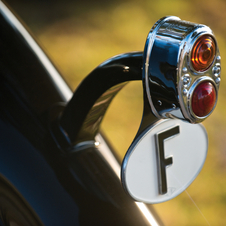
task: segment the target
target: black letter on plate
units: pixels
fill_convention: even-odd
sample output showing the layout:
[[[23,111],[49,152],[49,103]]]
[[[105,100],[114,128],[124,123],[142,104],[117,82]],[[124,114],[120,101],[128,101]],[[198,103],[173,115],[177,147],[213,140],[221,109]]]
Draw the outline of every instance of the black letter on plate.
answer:
[[[156,134],[156,138],[157,154],[159,174],[159,193],[162,194],[162,195],[167,193],[167,187],[166,172],[166,168],[167,166],[172,164],[173,162],[173,161],[172,157],[166,158],[165,160],[164,147],[164,140],[173,136],[177,134],[179,134],[179,126],[177,126],[173,128],[163,132]]]

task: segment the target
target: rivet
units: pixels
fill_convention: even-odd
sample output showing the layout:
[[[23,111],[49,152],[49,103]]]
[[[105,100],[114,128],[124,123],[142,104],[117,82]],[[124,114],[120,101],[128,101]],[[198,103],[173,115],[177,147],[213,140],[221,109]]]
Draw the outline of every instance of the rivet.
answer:
[[[97,140],[94,144],[96,147],[100,145],[100,144]]]
[[[157,102],[159,105],[160,107],[162,104],[162,103],[159,99]]]
[[[188,91],[187,89],[183,89],[183,94],[186,95]]]
[[[191,79],[189,74],[185,74],[183,78],[181,79],[183,79],[183,83],[184,87],[188,87],[190,85]]]
[[[186,67],[185,66],[182,70],[184,74],[185,73],[188,71]]]
[[[217,56],[216,60],[219,62],[221,59],[221,57],[219,56]]]
[[[129,72],[129,67],[127,66],[125,66],[123,72],[127,72],[125,73]]]
[[[183,84],[186,85],[188,85],[190,81],[190,78],[189,77],[185,77],[183,80]]]
[[[218,79],[217,77],[215,81],[218,85],[219,84],[221,80],[218,76]]]
[[[215,77],[218,77],[220,75],[221,69],[220,64],[218,64],[214,66],[212,71]]]

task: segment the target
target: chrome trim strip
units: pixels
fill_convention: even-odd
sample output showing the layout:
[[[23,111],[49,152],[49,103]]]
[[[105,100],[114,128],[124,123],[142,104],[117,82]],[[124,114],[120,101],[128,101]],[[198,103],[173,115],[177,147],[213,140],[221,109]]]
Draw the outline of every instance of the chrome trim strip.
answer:
[[[96,137],[96,141],[99,142],[98,149],[101,154],[107,161],[112,168],[115,173],[120,180],[120,173],[121,169],[120,165],[116,159],[100,134],[99,133]],[[135,203],[144,216],[150,224],[150,225],[155,226],[159,226],[158,222],[157,221],[151,212],[145,204],[141,202],[135,202]]]
[[[34,52],[40,61],[48,72],[52,80],[55,84],[55,86],[58,90],[58,91],[61,95],[62,98],[66,101],[67,101],[72,98],[72,93],[70,89],[65,82],[59,73],[55,68],[51,62],[39,46],[28,32],[18,20],[12,13],[5,5],[1,0],[0,2],[0,11],[3,16],[6,17],[9,22],[14,26],[14,29],[18,31],[31,48]]]

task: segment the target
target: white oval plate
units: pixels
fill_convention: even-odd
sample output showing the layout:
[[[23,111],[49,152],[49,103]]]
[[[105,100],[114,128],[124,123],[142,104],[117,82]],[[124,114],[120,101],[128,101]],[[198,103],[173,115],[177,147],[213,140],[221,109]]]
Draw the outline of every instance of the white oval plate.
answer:
[[[135,140],[127,152],[122,164],[121,177],[123,186],[126,191],[134,200],[152,204],[167,201],[177,196],[187,188],[198,175],[202,168],[206,158],[208,146],[208,138],[205,128],[199,124],[192,124],[179,120],[160,120],[149,128]],[[164,155],[159,155],[161,151]],[[163,144],[161,148],[161,143]]]

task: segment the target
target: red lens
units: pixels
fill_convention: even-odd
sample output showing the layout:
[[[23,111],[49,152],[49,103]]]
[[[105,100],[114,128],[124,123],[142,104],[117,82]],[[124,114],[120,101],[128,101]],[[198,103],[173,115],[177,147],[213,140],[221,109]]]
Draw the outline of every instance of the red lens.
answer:
[[[216,91],[214,85],[210,82],[206,81],[201,83],[195,88],[195,89],[192,96],[192,103],[191,101],[192,106],[192,110],[196,116],[197,115],[199,117],[203,117],[208,115],[213,109],[215,105],[216,99]]]
[[[203,35],[205,36],[201,36],[196,42],[192,50],[191,59],[192,64],[193,68],[197,71],[203,71],[209,68],[213,61],[216,53],[216,47],[214,39],[211,36],[207,35]]]

